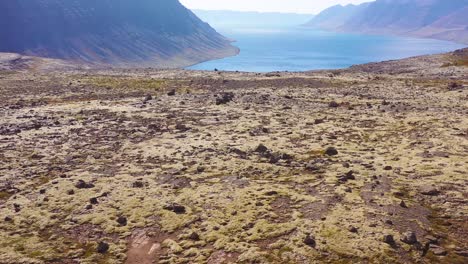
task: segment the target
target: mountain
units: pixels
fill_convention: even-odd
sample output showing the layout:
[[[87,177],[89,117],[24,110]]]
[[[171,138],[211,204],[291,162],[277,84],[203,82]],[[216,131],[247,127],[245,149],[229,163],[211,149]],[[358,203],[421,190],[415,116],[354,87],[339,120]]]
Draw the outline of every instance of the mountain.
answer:
[[[212,26],[218,29],[221,28],[225,29],[228,28],[247,27],[251,28],[256,27],[264,28],[269,27],[284,27],[301,25],[305,23],[310,19],[312,15],[308,14],[287,13],[265,12],[248,12],[240,11],[218,10],[192,10],[196,15],[204,21],[208,22]]]
[[[340,5],[336,5],[326,9],[317,15],[311,20],[305,24],[306,26],[324,29],[328,29],[333,30],[341,26],[349,20],[352,16],[365,8],[369,4],[365,3],[366,4],[356,5],[351,4],[344,6]]]
[[[443,0],[379,0],[359,5],[335,6],[325,10],[307,23],[305,26],[324,29],[347,32],[356,32],[376,34],[392,34],[431,38],[455,41],[463,43],[468,43],[468,16],[466,15],[468,10],[468,0],[453,0],[449,1]]]
[[[229,40],[221,35],[176,0],[67,0],[13,0],[15,1],[0,1],[0,51],[67,60],[96,65],[110,65],[124,67],[181,67],[208,60],[220,58],[237,54],[239,49],[232,46]]]

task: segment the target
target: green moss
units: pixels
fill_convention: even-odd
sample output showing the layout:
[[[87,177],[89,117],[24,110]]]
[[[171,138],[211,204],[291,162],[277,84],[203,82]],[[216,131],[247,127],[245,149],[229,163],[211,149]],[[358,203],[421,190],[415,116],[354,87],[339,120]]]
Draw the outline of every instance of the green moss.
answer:
[[[1,191],[0,194],[0,200],[8,200],[12,195],[12,194],[5,191]]]
[[[465,264],[466,262],[466,258],[459,256],[455,254],[449,254],[446,256],[440,257],[435,255],[431,252],[427,252],[429,253],[424,257],[429,261],[429,263],[449,264]]]
[[[83,256],[84,258],[88,258],[92,256],[95,252],[95,245],[92,243],[87,243],[82,246],[82,248],[84,251]]]
[[[87,79],[86,82],[91,85],[104,88],[119,89],[144,90],[159,90],[169,82],[165,80],[155,79],[133,79],[117,77],[111,77],[103,76],[101,77],[95,77]]]
[[[39,257],[43,256],[43,252],[38,250],[34,251],[28,254],[29,257],[34,258],[41,258]]]
[[[457,59],[450,61],[452,62],[445,63],[441,66],[442,68],[454,66],[461,67],[468,67],[468,59],[466,58],[460,58],[462,59]]]

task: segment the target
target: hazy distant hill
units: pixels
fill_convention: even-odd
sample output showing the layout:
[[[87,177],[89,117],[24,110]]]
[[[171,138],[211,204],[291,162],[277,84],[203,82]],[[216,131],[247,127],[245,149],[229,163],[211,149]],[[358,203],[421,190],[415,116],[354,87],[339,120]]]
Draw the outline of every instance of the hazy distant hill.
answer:
[[[58,0],[13,0],[11,1],[0,1],[0,51],[71,60],[96,64],[104,63],[119,66],[142,66],[173,67],[184,66],[207,60],[219,58],[236,54],[239,50],[232,46],[228,40],[219,34],[207,24],[203,22],[176,0],[93,0],[66,1]]]
[[[340,5],[336,5],[329,8],[323,11],[314,17],[310,21],[306,23],[306,26],[314,27],[324,29],[329,29],[334,30],[341,26],[349,20],[356,13],[364,9],[368,4],[366,3],[361,5],[354,5],[350,4],[345,6]]]
[[[433,38],[468,43],[468,0],[378,0],[374,2],[361,4],[362,5],[335,6],[323,11],[306,24],[306,26],[331,30],[353,32],[373,33],[380,34],[394,34]]]
[[[308,14],[285,13],[263,12],[247,12],[237,11],[215,10],[193,10],[194,13],[204,21],[209,23],[212,26],[216,28],[225,28],[248,27],[282,27],[302,25],[310,19],[312,15]]]

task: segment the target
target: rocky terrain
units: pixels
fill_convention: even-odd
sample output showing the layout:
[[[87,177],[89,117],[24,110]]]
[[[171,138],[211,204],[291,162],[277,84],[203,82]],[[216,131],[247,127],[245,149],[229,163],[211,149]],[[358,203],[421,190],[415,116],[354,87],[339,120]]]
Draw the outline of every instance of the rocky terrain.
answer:
[[[0,72],[0,263],[349,263],[466,263],[468,259],[468,88],[468,49],[452,53],[356,66],[342,70],[295,73],[282,72],[262,74],[237,72],[168,70],[110,70],[92,71],[75,69],[48,71],[47,60],[7,56]]]
[[[0,15],[0,52],[11,52],[29,56],[37,56],[70,61],[95,67],[107,67],[111,65],[115,67],[145,67],[174,68],[188,66],[205,61],[236,55],[239,51],[228,39],[221,35],[176,0],[88,0],[72,1],[50,0],[30,0],[26,1],[0,1]]]
[[[354,32],[370,34],[388,34],[428,38],[451,41],[468,44],[468,19],[467,15],[468,9],[468,0],[453,0],[449,1],[443,0],[378,0],[356,5],[350,4],[345,6],[339,5],[328,8],[310,20],[305,26],[310,27],[343,32]]]

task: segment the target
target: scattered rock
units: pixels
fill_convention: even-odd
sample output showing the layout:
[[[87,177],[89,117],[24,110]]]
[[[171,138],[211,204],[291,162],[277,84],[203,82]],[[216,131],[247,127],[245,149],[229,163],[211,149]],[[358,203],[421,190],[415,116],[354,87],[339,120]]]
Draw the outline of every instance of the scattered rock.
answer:
[[[405,232],[402,236],[401,241],[407,244],[414,244],[418,242],[417,240],[416,233],[412,231],[407,231],[409,232]]]
[[[328,147],[325,151],[325,154],[329,156],[333,156],[338,155],[338,152],[336,148],[332,147]]]
[[[421,186],[420,192],[421,194],[431,196],[436,196],[440,194],[440,192],[436,187],[427,185],[422,187]]]
[[[451,82],[448,86],[448,90],[451,91],[453,91],[458,90],[463,88],[463,85],[456,82]]]
[[[143,101],[143,102],[147,102],[152,100],[154,98],[150,95],[146,95]]]
[[[97,198],[93,197],[94,198],[90,198],[90,203],[94,205],[98,204],[99,203]]]
[[[443,248],[439,246],[435,245],[430,245],[429,249],[434,255],[439,256],[443,256],[447,255],[448,251]]]
[[[175,127],[175,129],[183,132],[190,130],[190,128],[186,125],[182,123],[177,123]]]
[[[307,169],[305,170],[312,171],[319,171],[320,169],[321,168],[317,165],[315,164],[317,163],[310,161],[312,162],[307,163],[305,167]]]
[[[177,214],[184,214],[186,212],[186,208],[183,206],[176,203],[172,203],[172,204],[167,205],[163,207],[163,209],[171,211]]]
[[[395,245],[395,241],[392,235],[384,235],[383,240],[383,242],[388,244],[391,245]]]
[[[259,144],[255,150],[254,151],[254,152],[261,153],[265,153],[269,151],[269,149],[265,146],[263,144]]]
[[[135,188],[142,188],[146,185],[141,181],[136,181],[132,183],[132,187]]]
[[[315,125],[320,124],[321,124],[325,122],[325,119],[315,119],[314,124],[317,124]]]
[[[241,158],[245,159],[247,157],[247,153],[246,152],[236,148],[231,148],[229,151],[232,153],[236,154]]]
[[[468,257],[468,250],[458,249],[456,249],[455,252],[457,255],[465,257]]]
[[[393,169],[393,167],[391,166],[386,166],[385,165],[384,170],[389,171]]]
[[[252,136],[257,136],[262,134],[266,134],[270,133],[270,130],[268,128],[264,127],[258,127],[254,128],[249,131],[249,135]]]
[[[356,179],[354,175],[353,176],[354,172],[352,170],[348,172],[344,175],[342,175],[337,177],[339,182],[344,183],[348,181],[349,180],[354,180]]]
[[[107,253],[110,247],[108,243],[104,242],[99,242],[99,243],[96,250],[98,253],[103,254]]]
[[[403,208],[408,208],[408,207],[404,201],[403,200],[400,202],[400,206]]]
[[[349,232],[353,233],[357,233],[358,231],[358,229],[356,227],[352,226],[351,225],[348,229]]]
[[[290,161],[294,158],[291,155],[283,153],[270,153],[264,156],[271,159],[268,161],[273,164],[275,164],[281,160],[288,161]]]
[[[331,108],[338,108],[340,105],[335,101],[331,101],[333,102],[330,102],[328,106]]]
[[[122,216],[119,216],[117,220],[117,223],[121,226],[126,226],[127,224],[127,218]]]
[[[67,193],[69,195],[74,195],[75,194],[74,190],[68,190]]]
[[[226,104],[232,101],[234,98],[235,97],[233,93],[229,92],[230,93],[223,93],[219,95],[218,96],[216,99],[216,105]]]
[[[88,189],[96,187],[93,185],[95,184],[89,183],[84,182],[86,181],[80,180],[79,180],[75,185],[76,188],[81,189]]]
[[[13,220],[11,217],[7,216],[4,218],[5,223],[6,222],[12,222]]]
[[[188,238],[195,241],[199,241],[200,239],[200,237],[198,233],[194,232],[192,232],[189,236]]]
[[[311,235],[307,235],[303,242],[305,244],[310,247],[315,248],[316,246],[316,242],[315,237],[314,237]]]
[[[436,237],[429,235],[427,236],[425,236],[425,240],[429,241],[427,242],[431,244],[436,244],[438,243],[438,239]]]
[[[167,94],[169,96],[174,96],[176,94],[176,90],[174,89],[170,90]]]

